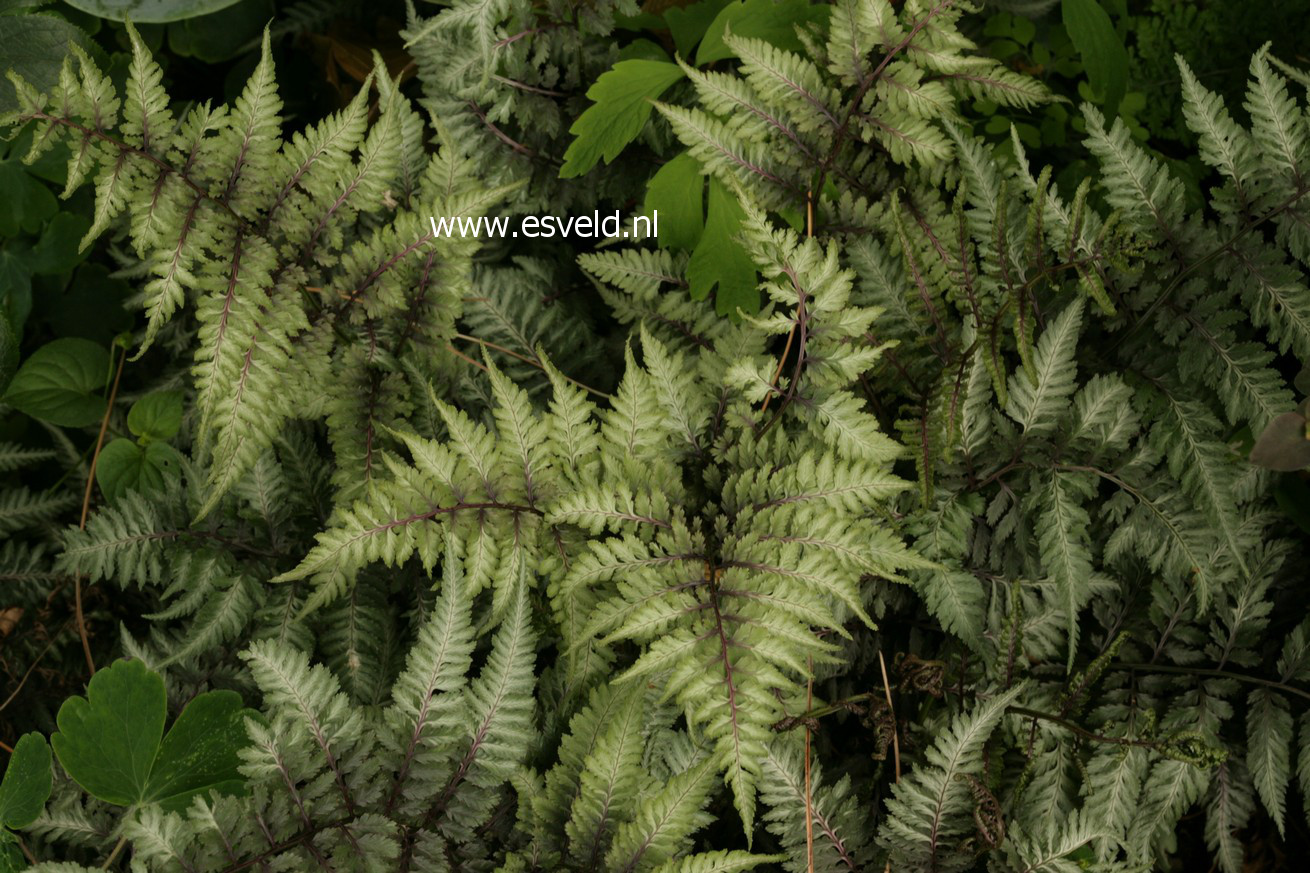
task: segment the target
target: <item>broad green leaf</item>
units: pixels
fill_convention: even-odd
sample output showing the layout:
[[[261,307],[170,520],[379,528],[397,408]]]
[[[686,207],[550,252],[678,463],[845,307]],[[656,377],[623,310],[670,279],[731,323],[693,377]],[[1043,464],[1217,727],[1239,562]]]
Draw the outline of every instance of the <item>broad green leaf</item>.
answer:
[[[0,307],[5,310],[15,330],[20,330],[25,323],[32,307],[31,280],[31,271],[26,257],[10,250],[0,251]]]
[[[120,22],[130,19],[134,24],[173,22],[209,14],[236,4],[239,0],[66,0],[73,7],[94,16]]]
[[[708,27],[698,49],[696,60],[697,66],[732,57],[735,53],[726,44],[723,37],[726,30],[738,37],[761,39],[779,48],[801,53],[805,50],[796,33],[796,26],[810,22],[824,23],[831,8],[826,5],[812,5],[807,0],[742,0],[725,7]]]
[[[121,660],[96,673],[89,684],[87,697],[72,697],[62,705],[57,718],[59,730],[50,740],[64,770],[87,792],[104,801],[123,806],[157,803],[169,810],[182,810],[195,795],[214,789],[230,794],[242,788],[238,752],[246,744],[245,717],[257,718],[257,713],[242,708],[240,696],[230,691],[211,691],[193,698],[174,723],[167,736],[162,735],[167,710],[163,679],[138,660]]]
[[[125,438],[117,438],[103,448],[97,462],[96,471],[96,481],[107,500],[117,501],[129,491],[151,492],[159,491],[178,468],[177,451],[165,442],[148,441],[144,446]]]
[[[15,375],[3,399],[13,407],[31,416],[60,426],[81,427],[99,421],[105,411],[106,401],[101,395],[109,376],[109,359],[107,350],[87,340],[75,338],[62,338],[41,347],[24,362]]]
[[[750,313],[758,312],[760,303],[754,264],[735,237],[740,231],[744,212],[732,194],[715,177],[710,177],[707,217],[704,230],[687,266],[687,273],[692,299],[706,299],[716,287],[716,309],[719,314],[735,314],[739,307]]]
[[[74,696],[63,702],[57,716],[58,731],[51,736],[51,743],[64,769],[84,790],[103,801],[122,806],[137,804],[146,796],[150,773],[162,738],[166,714],[166,697],[163,679],[138,660],[120,660],[94,674],[89,683],[86,697]]]
[[[0,16],[0,45],[4,46],[3,57],[0,61],[0,74],[11,68],[39,92],[49,93],[57,81],[64,58],[68,55],[70,42],[89,49],[90,42],[86,34],[78,27],[61,18],[44,14]],[[17,110],[19,106],[14,89],[6,79],[0,86],[0,114]]]
[[[689,58],[693,50],[704,36],[711,25],[731,0],[703,0],[683,7],[674,6],[664,11],[664,17],[674,41],[677,52],[682,58]]]
[[[1108,14],[1097,0],[1063,0],[1062,10],[1063,22],[1074,45],[1080,54],[1091,87],[1102,98],[1107,117],[1117,116],[1119,104],[1126,90],[1128,63],[1127,52]]]
[[[658,211],[663,219],[663,232],[656,241],[660,248],[692,250],[701,236],[704,224],[703,213],[704,178],[701,174],[699,162],[685,151],[663,165],[647,183],[644,211],[649,216]]]
[[[79,212],[61,211],[54,215],[45,227],[41,237],[33,247],[28,265],[34,275],[56,275],[69,272],[86,258],[89,251],[79,248],[92,223],[89,217]]]
[[[64,337],[78,337],[109,346],[116,336],[132,329],[134,322],[133,314],[123,304],[135,292],[125,280],[110,276],[109,270],[99,263],[84,262],[74,272],[72,278],[59,293],[51,293],[50,285],[56,283],[43,283],[48,291],[37,298],[37,317],[48,324],[54,335]]]
[[[149,440],[168,440],[177,434],[180,429],[183,411],[182,396],[179,391],[162,391],[149,394],[134,403],[127,416],[127,426],[134,435]]]
[[[235,4],[212,12],[172,23],[167,29],[169,49],[179,55],[195,58],[208,64],[215,64],[234,58],[253,44],[258,44],[264,27],[273,11],[272,0],[236,0]]]
[[[641,38],[628,43],[621,48],[615,59],[615,63],[630,60],[646,60],[667,63],[669,59],[669,54],[662,46],[648,39]]]
[[[15,746],[0,785],[0,826],[16,829],[27,827],[39,816],[52,790],[51,753],[46,740],[41,734],[33,732],[21,736]]]
[[[246,717],[257,717],[253,710],[245,709],[240,695],[233,691],[217,690],[198,695],[185,707],[164,738],[151,772],[144,802],[157,802],[166,809],[181,811],[190,804],[191,798],[212,788],[226,794],[240,793],[244,787],[244,779],[238,769],[241,762],[237,752],[248,743],[245,722]]]
[[[15,837],[7,832],[0,829],[0,873],[18,873],[29,868],[27,861],[19,848]]]
[[[566,151],[560,173],[561,178],[580,176],[591,170],[602,157],[609,163],[640,133],[652,112],[652,101],[684,75],[680,67],[672,63],[648,60],[629,60],[619,62],[610,70],[600,76],[587,92],[587,97],[595,102],[569,128],[575,138]]]
[[[58,202],[48,187],[29,173],[18,160],[0,160],[0,198],[6,202],[6,208],[0,211],[0,237],[14,237],[20,232],[34,233],[58,211]]]

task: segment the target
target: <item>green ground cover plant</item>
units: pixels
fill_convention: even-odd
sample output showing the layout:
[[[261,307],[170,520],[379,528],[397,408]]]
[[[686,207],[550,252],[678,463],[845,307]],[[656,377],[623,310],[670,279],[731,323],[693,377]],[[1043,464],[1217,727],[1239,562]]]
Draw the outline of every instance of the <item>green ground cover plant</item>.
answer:
[[[0,3],[0,33],[41,33],[52,48],[11,59],[0,158],[0,390],[0,730],[0,870],[266,871],[1098,871],[1291,869],[1310,829],[1310,620],[1302,590],[1309,524],[1310,78],[1295,42],[1309,16],[1198,3],[723,0],[677,3],[467,0],[424,6],[106,1],[65,7]],[[440,236],[432,219],[586,214],[660,212],[659,239]],[[1209,57],[1205,33],[1231,37]]]

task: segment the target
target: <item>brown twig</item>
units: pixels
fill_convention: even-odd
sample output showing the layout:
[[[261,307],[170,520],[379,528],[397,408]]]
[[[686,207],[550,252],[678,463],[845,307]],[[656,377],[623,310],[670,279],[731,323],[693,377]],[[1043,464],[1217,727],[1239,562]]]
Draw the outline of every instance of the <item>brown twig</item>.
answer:
[[[487,348],[506,354],[545,372],[545,367],[540,360],[529,357],[505,347],[477,337],[457,332],[453,335],[459,339],[476,343]],[[561,372],[560,375],[568,382],[598,397],[612,399],[611,395],[592,387]]]
[[[128,350],[125,344],[120,354],[102,422],[90,463],[80,514],[79,529],[85,530],[99,455],[102,449]],[[96,671],[85,623],[82,597],[81,574],[74,574],[75,615],[80,638],[90,675],[94,675]]]
[[[6,699],[0,705],[0,711],[4,710],[17,696],[28,680],[30,676],[53,645],[55,641],[67,626],[67,619],[55,633],[50,636],[45,645],[24,673],[17,685]]]
[[[777,386],[786,360],[788,356],[800,322],[799,318],[793,324],[788,336],[781,356],[770,383],[770,391],[766,394],[761,407],[761,415],[766,412],[773,395],[777,390]],[[806,220],[807,238],[813,238],[813,191],[809,189],[806,193],[806,203],[807,211]]]
[[[892,724],[892,735],[894,770],[894,781],[899,784],[901,776],[901,767],[899,749],[899,733],[896,723],[896,719],[890,689],[890,684],[883,654],[879,647],[878,654],[881,673],[883,681],[885,697]],[[884,873],[890,873],[892,863],[888,860],[885,867]]]
[[[454,346],[448,343],[446,346],[447,351],[478,368],[484,372],[489,372],[487,367],[483,364],[457,350]]]
[[[880,648],[878,654],[880,668],[884,686],[885,697],[893,725],[893,753],[895,782],[899,783],[901,776],[901,765],[899,751],[898,731],[895,726],[895,712],[890,690],[890,685],[884,657]]]
[[[806,827],[807,873],[814,873],[814,845],[811,770],[811,740],[812,732],[810,726],[806,722],[804,738],[804,792]],[[812,657],[807,659],[807,665],[811,673],[807,681],[807,694],[806,711],[813,709],[813,691]]]

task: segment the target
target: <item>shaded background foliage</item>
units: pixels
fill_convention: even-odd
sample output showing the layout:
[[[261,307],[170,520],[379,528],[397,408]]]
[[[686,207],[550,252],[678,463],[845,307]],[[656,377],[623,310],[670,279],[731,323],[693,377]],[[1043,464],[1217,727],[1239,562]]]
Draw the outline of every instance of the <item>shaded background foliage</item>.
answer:
[[[970,35],[993,57],[1040,80],[1062,101],[1025,111],[976,100],[963,107],[968,119],[1004,159],[1012,160],[1011,124],[1034,166],[1053,165],[1057,187],[1068,199],[1095,169],[1081,144],[1086,124],[1074,107],[1085,101],[1117,110],[1135,138],[1185,179],[1188,205],[1200,209],[1216,175],[1198,158],[1196,139],[1183,122],[1175,53],[1184,56],[1204,86],[1222,95],[1240,120],[1249,56],[1270,40],[1274,55],[1298,65],[1310,40],[1310,6],[1303,2],[1244,3],[1107,0],[1101,4],[1127,61],[1122,69],[1098,72],[1111,86],[1098,90],[1059,5],[1039,0],[997,0],[969,21]],[[90,649],[85,655],[76,629],[73,579],[48,563],[64,527],[78,524],[99,421],[61,430],[14,409],[0,409],[0,484],[0,663],[6,699],[0,713],[0,739],[10,745],[26,730],[51,731],[59,704],[84,688],[87,656],[102,664],[121,652],[119,627],[136,637],[148,637],[155,596],[139,589],[85,585],[82,606]],[[402,3],[241,1],[197,17],[179,4],[175,22],[139,24],[141,35],[163,67],[165,88],[182,105],[233,100],[257,64],[260,34],[269,20],[285,116],[293,129],[348,105],[372,70],[375,51],[416,101],[425,96],[400,32],[407,13]],[[108,397],[122,354],[114,339],[144,326],[118,240],[77,248],[92,215],[94,192],[84,187],[62,201],[63,155],[51,153],[29,167],[18,160],[28,146],[23,137],[0,147],[0,196],[11,206],[0,218],[0,299],[6,322],[0,330],[0,371],[8,378],[16,364],[57,338],[84,339],[103,351],[103,386],[93,394]],[[889,736],[898,734],[902,755],[921,753],[926,741],[914,724],[963,695],[969,664],[935,659],[943,632],[923,615],[899,623],[883,637],[896,699],[896,718],[874,697],[853,703],[815,733],[818,757],[850,761],[853,782],[887,779]],[[95,4],[32,4],[11,0],[0,4],[0,67],[24,64],[34,80],[49,77],[57,52],[5,58],[4,52],[25,43],[50,47],[71,36],[91,53],[119,88],[126,81],[131,46],[121,23],[94,15]],[[595,286],[573,263],[591,244],[555,241],[513,250],[551,263],[563,277],[536,302],[545,311],[577,313],[609,360],[620,347],[623,332],[600,304]],[[144,357],[122,365],[108,437],[145,444],[155,437],[130,427],[129,410],[147,396],[182,388],[189,377],[180,353],[187,337],[166,331]],[[1310,842],[1302,810],[1289,809],[1284,836],[1261,811],[1245,831],[1250,869],[1285,869]],[[1310,489],[1302,472],[1279,480],[1276,493],[1287,524],[1310,533]],[[1182,821],[1175,862],[1177,869],[1205,869],[1210,862],[1200,817]],[[622,52],[639,57],[644,39],[669,46],[670,31],[638,15],[618,31]],[[740,844],[729,800],[723,796],[703,843],[716,846]],[[1271,617],[1270,637],[1282,640],[1303,617],[1303,605],[1291,599]],[[557,94],[566,125],[589,107],[583,83]],[[602,390],[612,390],[616,374],[597,366],[569,371]],[[879,686],[881,667],[866,650],[850,673]],[[287,571],[297,562],[274,541],[261,544],[275,570]],[[308,539],[318,528],[309,515],[282,532],[283,540]],[[489,273],[511,252],[493,242],[479,258]],[[553,169],[563,160],[568,138],[560,135],[555,153],[538,156]],[[419,582],[412,567],[393,585],[402,595]],[[1291,381],[1299,365],[1287,354],[1276,365]],[[906,608],[909,595],[892,593],[887,609]],[[22,492],[22,505],[6,506],[7,495]],[[105,499],[103,478],[91,504]],[[305,439],[322,446],[323,434],[311,433]],[[634,208],[631,195],[615,206]]]

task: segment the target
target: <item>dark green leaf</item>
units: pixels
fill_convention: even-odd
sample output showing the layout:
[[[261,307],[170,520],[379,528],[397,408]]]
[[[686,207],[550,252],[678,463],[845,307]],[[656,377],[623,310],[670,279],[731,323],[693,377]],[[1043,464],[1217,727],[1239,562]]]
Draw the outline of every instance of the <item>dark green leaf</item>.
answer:
[[[1101,99],[1107,115],[1112,118],[1117,114],[1119,104],[1126,90],[1128,63],[1127,52],[1108,15],[1097,0],[1063,0],[1063,22],[1080,56],[1091,86]]]
[[[16,837],[0,829],[0,873],[17,873],[30,868],[17,844]]]
[[[162,736],[167,704],[162,679],[138,660],[121,660],[95,674],[88,687],[88,698],[74,697],[64,703],[58,715],[59,732],[50,738],[62,766],[87,792],[107,802],[123,806],[156,803],[171,811],[185,808],[194,795],[213,789],[230,794],[242,789],[243,780],[238,770],[238,751],[246,744],[245,719],[258,714],[242,708],[240,696],[230,691],[211,691],[195,697],[184,709],[166,736]]]
[[[647,183],[644,211],[648,215],[653,215],[657,209],[663,221],[663,230],[657,241],[658,247],[692,250],[700,238],[703,227],[703,199],[704,181],[698,161],[684,152],[664,164]]]
[[[618,62],[629,60],[647,60],[668,63],[669,55],[662,46],[648,39],[641,38],[633,41],[622,47],[616,60]]]
[[[87,792],[108,803],[124,806],[139,803],[146,795],[151,770],[162,738],[166,712],[166,696],[162,678],[138,660],[120,660],[94,674],[88,685],[86,697],[74,696],[64,702],[57,715],[58,732],[51,736],[51,743],[64,770]]]
[[[0,45],[4,46],[2,66],[13,69],[39,92],[48,93],[57,82],[61,66],[69,51],[70,42],[89,49],[90,42],[85,33],[77,27],[61,18],[43,14],[0,16]],[[0,86],[0,114],[17,110],[18,106],[15,89],[6,79]]]
[[[106,401],[100,394],[105,387],[109,374],[108,352],[91,341],[75,338],[63,338],[51,342],[37,350],[22,364],[3,397],[5,402],[31,416],[60,426],[81,427],[97,422],[105,412]]]
[[[31,274],[27,259],[9,249],[0,252],[0,305],[7,313],[15,330],[19,330],[25,322],[32,307]]]
[[[28,827],[39,816],[52,790],[51,753],[45,737],[33,731],[20,737],[14,748],[0,785],[0,825],[13,829]]]
[[[71,281],[57,291],[47,285],[37,297],[36,316],[48,323],[56,336],[74,336],[109,345],[116,334],[131,329],[133,322],[132,314],[123,306],[124,300],[131,294],[131,288],[123,279],[110,277],[108,269],[97,263],[83,263],[75,271]]]
[[[161,391],[152,393],[138,400],[129,411],[126,424],[134,435],[151,440],[168,440],[177,434],[180,427],[183,413],[182,396],[179,391]]]
[[[29,264],[32,273],[38,275],[51,275],[69,272],[86,258],[87,252],[79,250],[80,243],[90,227],[90,218],[80,213],[61,211],[50,220],[37,244],[33,247]]]
[[[674,6],[665,11],[664,17],[675,43],[678,54],[685,59],[690,58],[693,50],[703,37],[710,26],[731,0],[703,0],[683,7]]]
[[[222,690],[201,694],[190,702],[172,725],[160,748],[152,770],[145,802],[158,802],[166,809],[181,810],[188,806],[192,797],[213,788],[225,794],[239,793],[244,787],[244,780],[238,770],[241,762],[237,752],[248,743],[244,719],[256,716],[253,711],[243,708],[241,696],[234,692]]]
[[[15,236],[21,231],[33,234],[58,211],[58,203],[54,195],[46,185],[27,172],[26,168],[17,160],[2,160],[0,164],[0,199],[7,205],[0,212],[0,236],[7,237]]]
[[[265,24],[275,13],[271,0],[238,0],[235,4],[215,12],[172,23],[167,26],[168,47],[179,55],[194,57],[207,63],[219,63],[237,56],[259,37]]]
[[[710,177],[707,217],[704,230],[687,266],[687,276],[693,299],[705,299],[715,289],[716,310],[721,314],[736,314],[738,306],[749,313],[758,312],[760,303],[754,264],[735,237],[739,233],[744,213],[734,196],[714,177]]]
[[[800,53],[804,48],[796,33],[796,26],[809,22],[824,23],[831,8],[825,5],[812,5],[806,0],[741,0],[724,7],[708,28],[696,54],[696,65],[702,65],[734,56],[722,38],[728,28],[734,36],[761,39],[779,48]]]
[[[166,482],[178,468],[177,451],[164,442],[152,441],[143,446],[123,437],[112,441],[101,450],[96,469],[96,480],[102,492],[111,501],[116,501],[129,491],[153,492],[161,490]]]
[[[681,68],[671,63],[647,60],[628,60],[617,63],[612,69],[601,75],[586,94],[594,103],[569,128],[575,138],[566,151],[560,174],[562,178],[579,176],[589,171],[603,157],[608,164],[639,134],[649,118],[653,107],[651,101],[684,75]]]

